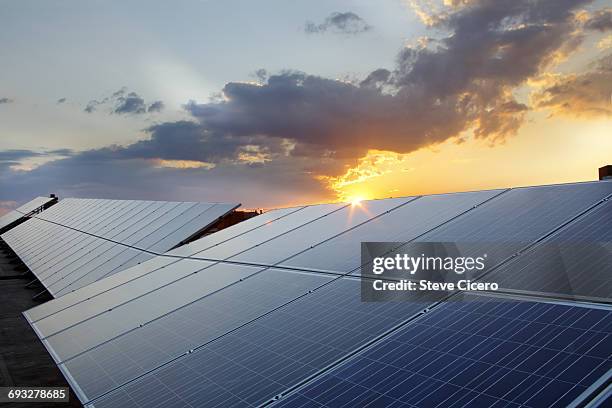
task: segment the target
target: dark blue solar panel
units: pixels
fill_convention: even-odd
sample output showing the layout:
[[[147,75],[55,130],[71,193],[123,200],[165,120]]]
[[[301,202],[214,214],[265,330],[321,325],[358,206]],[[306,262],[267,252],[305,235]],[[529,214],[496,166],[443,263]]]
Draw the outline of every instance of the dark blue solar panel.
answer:
[[[178,407],[182,406],[205,407],[242,405],[247,406],[260,404],[310,376],[424,309],[424,304],[416,302],[393,302],[365,303],[360,300],[360,284],[358,279],[342,278],[303,297],[224,336],[180,359],[134,381],[95,401],[95,407],[123,407],[127,405],[153,407]]]
[[[521,301],[479,296],[466,296],[465,301],[442,304],[375,345],[321,376],[281,400],[277,406],[294,408],[308,406],[339,407],[374,406],[409,407],[520,407],[565,407],[611,368],[610,350],[612,350],[612,312],[608,310],[548,303]]]

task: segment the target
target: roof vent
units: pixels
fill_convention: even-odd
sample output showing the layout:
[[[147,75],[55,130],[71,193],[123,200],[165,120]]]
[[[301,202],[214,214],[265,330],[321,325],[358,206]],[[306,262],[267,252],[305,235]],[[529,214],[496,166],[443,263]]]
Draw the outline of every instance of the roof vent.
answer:
[[[612,180],[612,165],[607,165],[600,168],[599,169],[599,180]]]

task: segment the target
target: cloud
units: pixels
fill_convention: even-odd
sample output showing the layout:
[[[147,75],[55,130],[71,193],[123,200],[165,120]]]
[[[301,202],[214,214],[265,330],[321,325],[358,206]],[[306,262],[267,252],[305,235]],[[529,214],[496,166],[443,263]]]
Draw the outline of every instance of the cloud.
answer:
[[[164,108],[165,106],[161,99],[150,104],[147,109],[147,112],[161,112]]]
[[[167,194],[187,199],[200,199],[210,193],[210,199],[241,197],[273,201],[273,197],[296,196],[298,202],[330,194],[323,181],[346,173],[347,166],[353,166],[372,149],[405,153],[463,136],[470,130],[475,137],[492,144],[503,142],[517,132],[531,106],[514,96],[516,91],[534,78],[539,78],[563,58],[571,54],[583,41],[582,24],[576,17],[577,10],[590,2],[586,0],[531,0],[497,1],[456,1],[436,14],[425,15],[438,37],[423,39],[400,50],[394,66],[374,70],[359,81],[348,82],[295,71],[270,74],[266,71],[256,73],[257,83],[231,82],[225,85],[220,96],[203,103],[191,101],[184,106],[194,120],[160,123],[145,129],[145,139],[126,146],[111,146],[79,153],[41,166],[29,172],[0,172],[0,191],[17,192],[52,186],[54,190],[85,196],[100,195],[168,199]],[[581,95],[571,85],[573,81],[586,80],[593,93],[609,74],[600,66],[584,78],[565,78],[567,87],[554,89],[550,82],[534,105],[539,108],[560,109],[561,94],[568,93],[583,106],[592,106],[593,94]],[[141,114],[151,107],[138,95],[123,88],[103,100],[89,102],[93,111],[102,105],[123,114]],[[324,30],[337,30],[336,26],[328,25]]]
[[[318,24],[311,22],[307,22],[305,26],[305,32],[310,34],[317,33],[332,32],[336,33],[353,35],[366,32],[372,29],[372,27],[356,14],[352,12],[333,12],[322,23]]]
[[[268,207],[282,203],[286,205],[325,201],[329,199],[329,191],[308,172],[309,161],[287,158],[268,163],[264,166],[249,166],[245,164],[222,163],[212,168],[192,166],[167,166],[156,161],[139,159],[121,159],[99,153],[97,157],[90,152],[47,163],[29,172],[0,172],[0,196],[20,201],[25,201],[42,193],[55,193],[62,197],[69,196],[132,199],[145,199],[179,201],[222,201],[241,202],[250,207]]]
[[[2,97],[1,99],[0,97],[0,104],[4,104],[13,103],[14,101],[15,100],[6,97]]]
[[[585,28],[593,30],[597,30],[603,32],[607,31],[612,30],[612,8],[606,8],[597,11],[591,16],[588,19],[584,24]]]
[[[114,109],[112,113],[121,114],[141,114],[146,112],[146,106],[143,99],[138,95],[134,92],[130,92],[127,96],[120,96]]]
[[[98,105],[104,103],[96,100],[91,100],[93,101],[88,102],[84,110],[87,113],[92,113],[96,110]]]
[[[548,109],[553,115],[558,114],[577,117],[612,117],[612,53],[600,59],[593,64],[590,71],[579,74],[552,75],[544,79],[541,87],[532,97],[534,105],[540,108]]]
[[[0,151],[0,170],[7,173],[13,170],[21,170],[27,167],[24,163],[41,158],[49,160],[53,160],[54,158],[65,157],[69,157],[75,153],[69,149],[57,149],[53,150],[39,151],[24,149],[10,149],[8,150]]]
[[[258,84],[233,82],[223,88],[223,99],[201,104],[191,102],[186,107],[206,131],[236,139],[260,135],[270,138],[291,140],[294,145],[291,155],[355,160],[372,148],[405,153],[458,136],[461,132],[472,129],[475,136],[493,143],[501,142],[515,134],[524,120],[528,107],[514,98],[513,91],[577,48],[582,39],[574,13],[585,1],[539,1],[517,0],[510,2],[476,1],[450,9],[435,18],[435,28],[446,34],[443,38],[419,42],[402,50],[398,56],[396,68],[375,70],[359,83],[350,83],[292,71],[266,76],[266,81]]]
[[[9,149],[11,150],[0,151],[0,162],[13,161],[21,160],[26,158],[37,157],[41,156],[42,153],[30,150],[22,149]]]
[[[52,156],[70,156],[75,153],[70,149],[57,149],[53,150],[39,151],[24,149],[10,149],[8,150],[0,151],[0,162],[5,161],[16,161],[31,158],[37,157]]]
[[[161,112],[164,108],[164,103],[159,100],[147,105],[144,99],[140,95],[135,92],[128,92],[127,87],[123,87],[108,96],[100,100],[90,100],[83,110],[87,113],[92,113],[97,110],[100,106],[109,106],[109,113],[123,115],[138,115],[146,113],[154,113]]]

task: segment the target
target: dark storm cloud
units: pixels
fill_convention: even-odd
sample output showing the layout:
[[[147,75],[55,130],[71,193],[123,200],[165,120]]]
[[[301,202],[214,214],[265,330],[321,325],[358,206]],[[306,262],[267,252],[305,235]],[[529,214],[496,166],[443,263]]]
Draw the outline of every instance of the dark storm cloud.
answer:
[[[318,24],[311,22],[307,22],[305,28],[305,33],[319,33],[330,32],[346,34],[353,34],[351,35],[362,33],[370,30],[373,28],[354,12],[334,12],[327,17],[322,23]]]
[[[14,102],[13,99],[7,98],[8,97],[4,97],[0,98],[0,104],[6,104]]]
[[[603,32],[610,30],[612,30],[612,8],[607,8],[600,10],[596,11],[584,24],[585,28],[593,30],[597,30]]]
[[[534,102],[538,107],[549,109],[552,114],[562,114],[568,116],[589,116],[612,117],[612,54],[604,57],[592,64],[592,70],[579,74],[569,74],[556,76],[547,81],[544,87],[533,96]]]
[[[165,104],[161,101],[155,101],[148,105],[142,97],[135,92],[128,92],[127,87],[123,87],[116,91],[109,96],[99,100],[91,100],[84,109],[85,112],[92,113],[97,110],[99,106],[110,106],[110,113],[122,115],[122,114],[137,115],[148,113],[162,112]]]

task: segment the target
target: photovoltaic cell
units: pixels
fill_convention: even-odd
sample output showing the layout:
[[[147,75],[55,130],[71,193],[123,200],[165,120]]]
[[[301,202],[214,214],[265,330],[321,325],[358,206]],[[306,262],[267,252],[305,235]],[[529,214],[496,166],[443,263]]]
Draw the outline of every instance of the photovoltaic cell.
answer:
[[[467,295],[464,302],[448,302],[437,307],[343,364],[312,381],[274,406],[295,408],[308,406],[333,407],[378,406],[393,407],[565,407],[612,367],[610,352],[612,348],[612,311],[595,308]]]
[[[143,406],[154,407],[204,406],[208,407],[225,406],[255,406],[264,402],[337,360],[422,310],[426,305],[416,302],[393,302],[371,303],[361,302],[359,294],[359,280],[350,278],[338,278],[334,282],[222,336],[206,345],[96,400],[95,407]]]
[[[606,299],[612,298],[612,221],[612,202],[607,201],[577,220],[529,251],[484,278],[485,281],[498,283],[501,288],[544,293],[551,295],[562,295]]]

